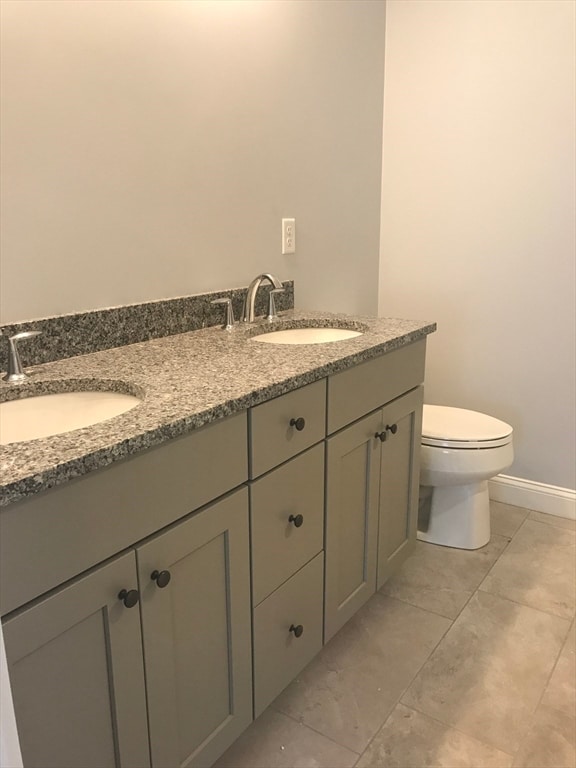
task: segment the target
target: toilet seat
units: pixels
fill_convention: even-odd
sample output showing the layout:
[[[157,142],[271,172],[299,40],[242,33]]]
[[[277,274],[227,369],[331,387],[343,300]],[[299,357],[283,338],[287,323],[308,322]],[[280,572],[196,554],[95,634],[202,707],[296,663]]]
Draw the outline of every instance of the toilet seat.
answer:
[[[426,404],[423,408],[422,445],[433,447],[464,450],[469,449],[475,450],[496,448],[511,443],[513,430],[509,424],[482,413],[464,409]]]

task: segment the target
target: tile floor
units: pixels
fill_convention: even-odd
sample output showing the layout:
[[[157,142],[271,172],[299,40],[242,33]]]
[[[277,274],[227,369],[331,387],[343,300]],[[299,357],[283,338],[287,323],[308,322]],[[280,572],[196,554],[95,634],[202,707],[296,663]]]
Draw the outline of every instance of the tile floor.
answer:
[[[492,541],[480,551],[461,551],[418,542],[416,550],[401,569],[327,645],[315,659],[216,763],[217,768],[513,768],[576,768],[576,671],[575,656],[576,558],[576,523],[500,503],[492,502]]]

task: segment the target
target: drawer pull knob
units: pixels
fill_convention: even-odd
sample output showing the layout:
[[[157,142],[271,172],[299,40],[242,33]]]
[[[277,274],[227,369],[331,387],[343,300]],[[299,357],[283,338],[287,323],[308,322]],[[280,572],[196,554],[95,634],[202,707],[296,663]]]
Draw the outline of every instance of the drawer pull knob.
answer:
[[[159,588],[163,588],[167,586],[171,579],[171,575],[169,571],[165,570],[162,571],[154,570],[151,575],[151,579],[156,582],[156,583]]]
[[[136,589],[128,590],[124,589],[119,592],[118,597],[123,603],[125,607],[130,608],[134,607],[138,603],[139,599],[139,593]]]
[[[304,628],[302,624],[296,625],[292,624],[290,627],[289,631],[293,633],[297,639],[298,638],[303,634]]]
[[[296,516],[291,514],[289,517],[289,522],[292,522],[296,528],[298,528],[302,526],[303,522],[303,515],[301,514],[297,514]]]
[[[397,434],[398,427],[396,423],[391,425],[386,425],[385,430],[375,433],[375,438],[378,438],[383,443],[387,438],[387,433],[389,432],[393,435]]]
[[[290,421],[290,426],[294,426],[295,427],[297,431],[301,431],[304,429],[305,425],[305,419],[301,417],[297,418],[292,418]]]

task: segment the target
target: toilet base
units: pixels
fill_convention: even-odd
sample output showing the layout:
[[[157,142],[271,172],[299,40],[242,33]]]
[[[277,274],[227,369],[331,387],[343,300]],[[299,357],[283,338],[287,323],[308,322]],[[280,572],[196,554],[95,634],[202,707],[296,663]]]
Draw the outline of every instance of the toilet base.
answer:
[[[488,485],[487,480],[464,485],[421,487],[421,496],[432,491],[428,526],[426,531],[418,531],[418,539],[427,542],[444,546],[465,549],[477,549],[486,545],[490,539],[490,515]]]

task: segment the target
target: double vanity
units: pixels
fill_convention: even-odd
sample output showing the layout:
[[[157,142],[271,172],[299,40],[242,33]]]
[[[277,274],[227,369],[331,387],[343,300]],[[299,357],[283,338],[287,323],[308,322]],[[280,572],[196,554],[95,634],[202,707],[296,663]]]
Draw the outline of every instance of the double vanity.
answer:
[[[24,765],[118,767],[210,766],[399,566],[415,543],[425,343],[435,324],[288,311],[273,323],[258,322],[233,329],[210,328],[45,364],[21,387],[1,387],[0,401],[28,394],[105,390],[139,398],[137,405],[119,416],[71,432],[1,447],[3,505],[0,510],[0,605]],[[304,329],[304,341],[261,343],[255,336],[287,330],[297,337]],[[311,341],[310,328],[320,337],[340,329],[348,339]]]

